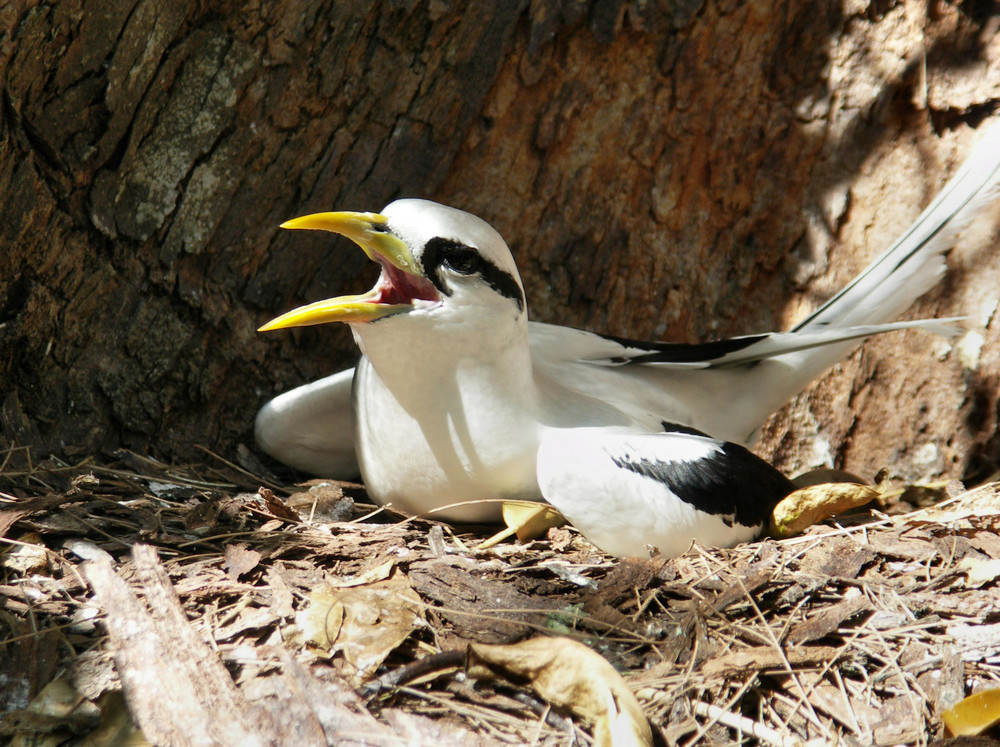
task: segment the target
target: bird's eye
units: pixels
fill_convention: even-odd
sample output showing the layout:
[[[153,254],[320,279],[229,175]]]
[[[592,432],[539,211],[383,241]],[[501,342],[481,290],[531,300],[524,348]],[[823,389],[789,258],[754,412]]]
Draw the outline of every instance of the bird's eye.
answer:
[[[481,259],[478,253],[474,250],[466,247],[456,248],[446,254],[442,260],[444,265],[450,269],[460,274],[469,275],[476,273],[481,269]]]

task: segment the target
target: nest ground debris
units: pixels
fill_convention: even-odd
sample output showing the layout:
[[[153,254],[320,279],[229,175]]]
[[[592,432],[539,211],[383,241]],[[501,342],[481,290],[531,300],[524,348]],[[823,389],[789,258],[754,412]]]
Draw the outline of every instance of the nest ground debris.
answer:
[[[929,744],[943,736],[941,713],[971,692],[1000,687],[1000,483],[988,483],[970,491],[955,483],[923,494],[924,508],[900,500],[817,526],[790,540],[763,540],[727,550],[694,546],[680,558],[615,561],[568,528],[550,529],[545,539],[474,549],[491,530],[404,518],[367,504],[360,486],[319,481],[292,488],[208,453],[200,465],[170,466],[125,451],[72,465],[51,459],[35,463],[26,449],[12,448],[0,455],[0,735],[59,743],[187,743],[200,733],[219,743],[327,744],[588,744],[594,739],[586,724],[544,701],[518,677],[475,679],[466,670],[470,645],[511,643],[536,636],[563,636],[582,642],[611,662],[640,702],[658,744]]]

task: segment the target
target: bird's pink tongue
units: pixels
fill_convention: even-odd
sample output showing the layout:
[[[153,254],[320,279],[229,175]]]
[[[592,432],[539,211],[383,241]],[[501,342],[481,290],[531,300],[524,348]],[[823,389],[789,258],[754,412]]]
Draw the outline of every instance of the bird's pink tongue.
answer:
[[[433,284],[423,278],[408,274],[383,261],[382,266],[382,272],[374,289],[378,293],[373,300],[376,303],[389,305],[410,304],[415,300],[422,300],[434,302],[440,300],[440,296]]]

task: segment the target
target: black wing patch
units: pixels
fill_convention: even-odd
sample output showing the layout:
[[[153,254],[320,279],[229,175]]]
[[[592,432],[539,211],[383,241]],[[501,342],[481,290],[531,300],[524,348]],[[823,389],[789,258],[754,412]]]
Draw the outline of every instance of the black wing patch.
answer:
[[[629,455],[611,458],[616,466],[656,481],[664,485],[681,500],[706,513],[724,516],[732,515],[739,524],[750,527],[758,527],[765,523],[776,503],[795,489],[792,482],[771,465],[737,444],[725,442],[721,444],[719,452],[696,460],[671,462],[655,461],[644,458],[634,458]]]
[[[601,336],[627,347],[648,352],[626,358],[616,358],[613,362],[626,363],[692,363],[716,360],[734,352],[740,351],[770,335],[764,334],[737,337],[702,343],[689,344],[683,343],[641,341],[607,335]]]

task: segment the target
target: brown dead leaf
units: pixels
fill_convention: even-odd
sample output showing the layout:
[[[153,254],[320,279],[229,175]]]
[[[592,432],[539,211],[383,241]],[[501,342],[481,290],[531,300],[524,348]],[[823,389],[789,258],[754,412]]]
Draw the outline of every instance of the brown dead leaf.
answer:
[[[778,503],[773,510],[769,531],[772,536],[780,538],[792,536],[825,519],[866,504],[877,498],[880,494],[878,490],[872,487],[850,483],[825,483],[801,488],[792,492]]]
[[[333,656],[332,648],[339,638],[345,615],[345,609],[342,603],[329,588],[316,589],[310,596],[308,606],[301,611],[296,619],[297,625],[302,632],[306,643],[326,650]]]
[[[989,557],[995,559],[1000,559],[1000,535],[996,531],[984,529],[977,529],[970,531],[967,535],[971,546],[987,555]]]
[[[715,658],[705,662],[701,672],[706,676],[711,677],[719,676],[734,677],[750,673],[773,670],[785,670],[787,665],[796,666],[805,666],[830,663],[843,654],[840,648],[826,646],[802,646],[791,648],[782,653],[769,646],[757,646]]]
[[[437,558],[410,563],[409,579],[422,596],[441,604],[433,610],[453,625],[458,635],[467,640],[489,644],[509,643],[524,637],[534,629],[545,627],[550,615],[555,614],[565,609],[565,602],[524,593],[518,589],[513,578],[506,576],[495,578],[472,572],[469,565],[460,558]]]
[[[933,711],[940,714],[945,710],[952,707],[965,696],[965,666],[954,645],[945,645],[935,648],[940,656],[940,662],[934,667],[929,668],[917,676],[918,683],[927,694]]]
[[[20,520],[35,513],[43,513],[68,503],[83,502],[90,494],[81,492],[68,495],[62,494],[57,494],[31,499],[21,500],[8,505],[0,512],[0,538],[7,536],[8,531]]]
[[[336,483],[328,481],[315,481],[310,483],[307,491],[294,493],[287,498],[285,502],[286,507],[296,511],[301,516],[309,520],[328,523],[342,522],[349,518],[355,502],[345,495],[342,487]]]
[[[327,584],[313,591],[306,607],[296,615],[296,623],[306,643],[324,649],[331,657],[338,652],[360,674],[371,674],[395,648],[401,644],[422,621],[422,604],[403,573],[396,572],[389,578],[365,585],[346,588],[336,588]]]
[[[876,719],[870,725],[873,744],[882,745],[912,744],[916,742],[922,731],[915,718],[914,705],[910,697],[900,696],[886,698],[881,702]]]
[[[243,609],[237,614],[235,618],[226,624],[212,629],[212,637],[217,642],[224,642],[231,641],[237,636],[250,630],[262,630],[270,628],[278,619],[268,607],[257,607],[251,606]]]
[[[913,533],[905,538],[893,535],[887,532],[868,535],[867,544],[870,549],[882,556],[886,556],[923,563],[933,558],[938,552],[936,547],[929,535],[917,536]]]
[[[798,671],[793,679],[790,675],[778,675],[775,679],[782,682],[787,687],[796,687],[793,683],[796,679],[809,694],[810,702],[817,710],[821,710],[846,727],[853,730],[857,724],[864,731],[872,731],[874,725],[879,723],[880,714],[878,710],[862,700],[852,697],[847,691],[833,685],[819,672],[811,671]]]
[[[269,567],[266,576],[267,586],[271,594],[270,608],[273,614],[278,618],[291,617],[294,613],[293,605],[294,599],[288,579],[288,573],[281,563]]]
[[[264,501],[266,509],[275,517],[292,523],[299,523],[301,519],[298,512],[288,506],[269,489],[265,487],[261,487],[258,491],[259,495]]]
[[[820,611],[806,620],[793,626],[788,633],[788,641],[794,644],[804,643],[822,638],[837,630],[844,621],[863,612],[873,611],[873,606],[865,596],[859,595],[841,601]]]
[[[656,571],[663,563],[644,558],[621,558],[600,582],[597,591],[591,596],[597,596],[603,603],[614,604],[627,596],[634,598],[638,592],[646,588],[653,579]]]
[[[547,533],[546,538],[550,543],[553,551],[560,553],[566,552],[569,548],[577,535],[564,526],[550,529]]]
[[[249,549],[244,545],[227,545],[225,549],[225,555],[224,566],[229,576],[233,581],[237,581],[241,577],[258,566],[262,556],[260,552]]]
[[[849,537],[829,537],[825,542],[812,546],[805,551],[801,560],[802,566],[826,578],[856,578],[863,567],[876,558],[876,553],[868,547]]]
[[[652,746],[651,729],[639,703],[621,676],[607,660],[586,646],[568,638],[540,637],[509,645],[471,644],[469,648],[468,674],[477,678],[495,677],[500,673],[526,678],[537,693],[550,704],[566,709],[593,726],[595,743],[603,747]]]

